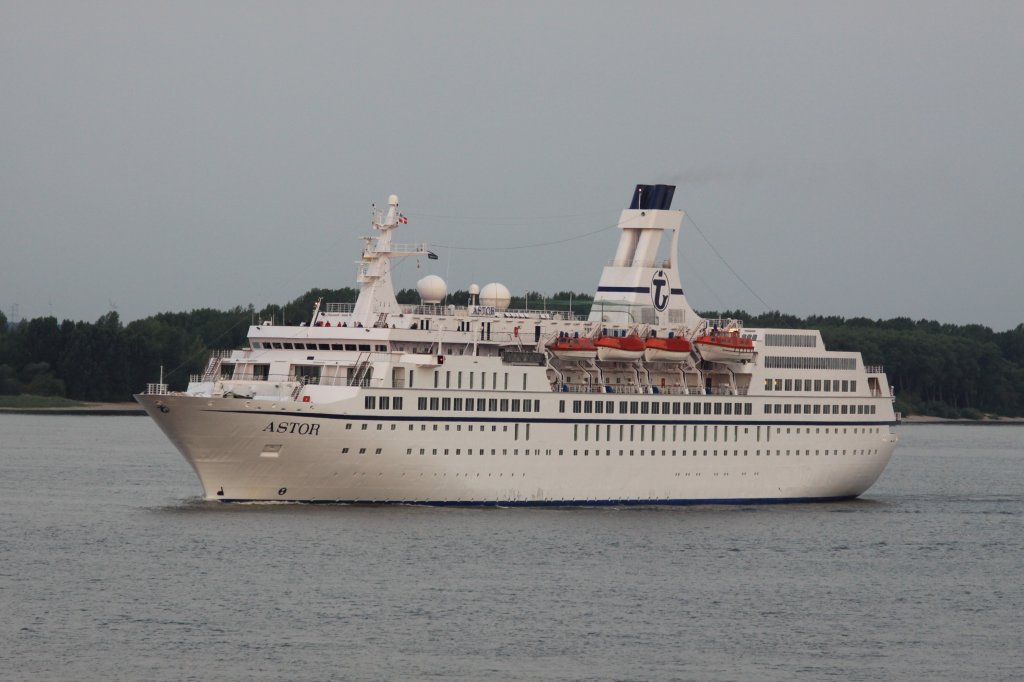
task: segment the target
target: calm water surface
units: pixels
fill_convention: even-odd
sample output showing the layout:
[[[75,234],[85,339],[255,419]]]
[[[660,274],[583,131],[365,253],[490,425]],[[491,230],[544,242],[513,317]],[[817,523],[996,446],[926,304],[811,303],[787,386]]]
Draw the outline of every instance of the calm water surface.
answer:
[[[202,502],[194,473],[146,417],[0,416],[0,678],[15,680],[149,679],[564,680],[1012,680],[1024,678],[1024,426],[901,426],[901,445],[882,479],[861,500],[836,504],[690,508],[508,509],[218,504]]]

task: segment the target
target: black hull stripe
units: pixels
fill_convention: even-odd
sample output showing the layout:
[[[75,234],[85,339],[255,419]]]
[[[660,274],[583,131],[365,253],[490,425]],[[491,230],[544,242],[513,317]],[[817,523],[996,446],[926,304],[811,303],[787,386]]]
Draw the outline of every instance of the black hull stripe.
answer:
[[[395,505],[461,507],[546,507],[563,508],[574,507],[643,506],[648,507],[667,506],[730,505],[768,505],[794,503],[828,503],[852,500],[857,499],[857,495],[829,497],[757,498],[671,499],[618,500],[614,499],[585,501],[567,500],[537,501],[451,501],[415,501],[327,500],[236,499],[218,499],[217,502],[232,503],[255,503],[264,502],[302,504],[371,505]]]
[[[444,423],[521,423],[544,424],[598,424],[683,425],[794,426],[836,427],[841,426],[893,426],[897,423],[893,421],[775,421],[770,422],[749,420],[659,420],[577,418],[495,417],[481,417],[468,412],[466,416],[435,416],[423,414],[413,416],[393,415],[385,413],[361,414],[328,414],[320,413],[261,410],[225,410],[203,409],[204,412],[243,414],[258,416],[288,417],[289,419],[304,418],[359,421],[435,422]]]

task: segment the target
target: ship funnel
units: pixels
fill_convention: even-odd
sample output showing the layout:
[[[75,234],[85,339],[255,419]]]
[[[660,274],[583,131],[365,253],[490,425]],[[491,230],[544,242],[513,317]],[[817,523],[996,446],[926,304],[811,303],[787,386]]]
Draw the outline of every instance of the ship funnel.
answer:
[[[648,185],[638,184],[635,189],[631,203],[629,208],[633,210],[670,210],[674,194],[675,186],[671,185]]]

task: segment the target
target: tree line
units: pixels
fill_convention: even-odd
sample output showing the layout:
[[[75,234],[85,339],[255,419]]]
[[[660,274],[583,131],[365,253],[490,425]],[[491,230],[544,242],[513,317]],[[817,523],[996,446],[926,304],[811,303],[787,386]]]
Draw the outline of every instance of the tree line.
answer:
[[[310,321],[315,300],[354,303],[358,290],[348,287],[339,289],[313,289],[283,305],[237,307],[224,311],[207,308],[178,313],[161,313],[123,324],[116,312],[107,313],[94,322],[59,320],[51,316],[11,323],[0,311],[0,394],[57,396],[86,401],[124,401],[158,379],[161,366],[172,390],[185,389],[189,375],[201,372],[210,350],[243,347],[249,324],[271,319],[275,324],[297,324]],[[701,316],[743,319],[747,327],[819,329],[829,350],[861,351],[865,364],[884,366],[897,397],[897,409],[907,414],[976,418],[987,415],[1024,417],[1024,324],[1000,333],[978,324],[957,325],[905,318],[874,320],[862,317],[816,316],[801,318],[775,311],[753,316],[741,311],[705,311]],[[591,296],[564,291],[549,297],[535,291],[513,298],[509,307],[569,311],[585,317],[592,302]],[[468,305],[469,291],[454,291],[447,298],[448,305]],[[417,291],[405,288],[396,295],[401,303],[419,303]]]

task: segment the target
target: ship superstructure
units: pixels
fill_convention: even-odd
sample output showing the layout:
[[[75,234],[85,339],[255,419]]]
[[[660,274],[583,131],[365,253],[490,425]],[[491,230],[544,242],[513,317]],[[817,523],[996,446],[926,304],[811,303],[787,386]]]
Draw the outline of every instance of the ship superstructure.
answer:
[[[156,384],[136,397],[194,468],[208,499],[473,504],[639,504],[828,500],[859,496],[878,478],[895,448],[893,397],[881,367],[865,366],[859,353],[826,351],[819,331],[749,328],[740,320],[700,318],[685,299],[676,262],[683,212],[670,209],[674,186],[638,185],[619,221],[620,239],[614,259],[604,268],[590,313],[585,319],[569,311],[511,310],[508,289],[497,282],[469,289],[476,299],[468,306],[444,305],[447,283],[434,275],[419,281],[420,305],[398,305],[390,277],[392,257],[432,256],[426,244],[396,245],[391,236],[404,221],[395,196],[373,218],[374,235],[365,239],[357,271],[360,293],[356,304],[317,303],[310,320],[294,327],[265,322],[250,327],[248,348],[214,353],[205,369],[181,394]]]

